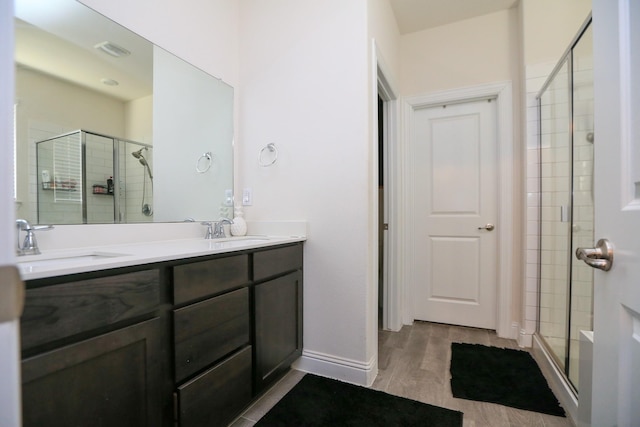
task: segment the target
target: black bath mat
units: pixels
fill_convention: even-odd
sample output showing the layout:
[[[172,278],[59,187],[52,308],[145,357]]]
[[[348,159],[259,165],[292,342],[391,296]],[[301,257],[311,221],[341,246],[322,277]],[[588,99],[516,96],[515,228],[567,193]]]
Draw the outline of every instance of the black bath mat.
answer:
[[[451,372],[451,386],[454,397],[471,400],[490,402],[521,409],[565,417],[565,413],[546,381],[537,364],[528,352],[523,351],[470,344],[452,343]]]
[[[299,427],[342,426],[361,427],[384,426],[458,427],[462,425],[463,413],[388,394],[383,392],[313,375],[308,374],[288,393],[257,423],[255,427]]]

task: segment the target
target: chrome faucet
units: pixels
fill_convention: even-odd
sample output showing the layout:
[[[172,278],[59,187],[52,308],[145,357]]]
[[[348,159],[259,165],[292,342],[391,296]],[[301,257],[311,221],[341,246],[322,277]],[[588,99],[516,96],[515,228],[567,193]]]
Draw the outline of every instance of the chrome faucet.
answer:
[[[41,253],[39,249],[34,231],[39,230],[49,230],[55,228],[51,225],[32,226],[27,220],[21,219],[16,219],[17,233],[17,256],[28,255],[36,255]],[[25,230],[26,234],[22,243],[21,245],[20,232]]]
[[[205,235],[205,239],[211,239],[224,238],[226,237],[224,229],[224,224],[233,224],[232,220],[228,218],[222,217],[217,221],[213,222],[209,221],[202,222],[201,224],[207,226],[207,230]]]

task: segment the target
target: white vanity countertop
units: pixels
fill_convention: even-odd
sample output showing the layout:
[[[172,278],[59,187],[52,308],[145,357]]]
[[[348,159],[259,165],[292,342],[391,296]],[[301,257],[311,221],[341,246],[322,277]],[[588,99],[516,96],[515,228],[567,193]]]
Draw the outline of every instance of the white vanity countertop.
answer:
[[[296,236],[277,237],[273,236],[246,236],[221,239],[210,239],[196,238],[158,241],[142,243],[126,244],[43,251],[41,255],[30,255],[18,257],[17,262],[23,280],[29,280],[124,267],[209,255],[227,253],[236,251],[266,247],[283,244],[305,241],[306,237]]]

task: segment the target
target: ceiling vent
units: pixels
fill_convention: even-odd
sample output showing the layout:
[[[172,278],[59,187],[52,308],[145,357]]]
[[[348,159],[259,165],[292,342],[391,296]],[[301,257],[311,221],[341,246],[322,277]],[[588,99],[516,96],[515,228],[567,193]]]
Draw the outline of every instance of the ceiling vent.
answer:
[[[124,48],[113,43],[108,41],[104,41],[95,45],[94,48],[103,51],[103,52],[115,57],[122,57],[127,56],[131,54],[131,52]]]

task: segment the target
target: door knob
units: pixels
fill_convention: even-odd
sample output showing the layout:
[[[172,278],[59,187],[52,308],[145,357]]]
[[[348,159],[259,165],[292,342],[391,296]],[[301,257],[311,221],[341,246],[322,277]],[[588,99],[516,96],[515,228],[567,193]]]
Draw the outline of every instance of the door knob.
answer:
[[[487,231],[491,231],[496,227],[493,224],[489,223],[483,226],[479,227],[478,226],[478,230],[486,229]]]
[[[577,248],[576,253],[576,257],[594,268],[600,269],[604,271],[610,271],[613,261],[613,247],[607,239],[599,239],[595,248]]]

